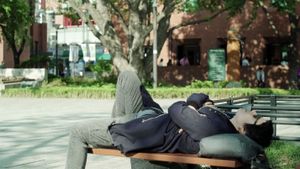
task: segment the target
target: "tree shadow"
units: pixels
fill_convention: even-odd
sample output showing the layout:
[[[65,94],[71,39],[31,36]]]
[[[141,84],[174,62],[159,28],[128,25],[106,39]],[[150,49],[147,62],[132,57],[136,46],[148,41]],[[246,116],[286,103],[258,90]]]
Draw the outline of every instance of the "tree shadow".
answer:
[[[289,36],[288,30],[289,24],[281,24],[284,23],[288,23],[286,16],[282,15],[277,12],[272,13],[271,17],[278,29],[279,34],[276,34],[272,27],[269,25],[269,21],[263,11],[259,10],[256,18],[251,24],[247,24],[251,17],[251,4],[246,3],[248,6],[238,15],[232,18],[228,17],[227,13],[222,14],[210,21],[195,25],[186,26],[173,30],[165,44],[168,48],[167,52],[162,53],[161,57],[165,60],[172,59],[172,66],[160,67],[158,77],[159,81],[165,83],[169,83],[177,85],[184,85],[188,84],[195,79],[198,80],[207,80],[208,73],[208,53],[209,49],[220,48],[224,48],[226,51],[227,32],[233,24],[240,26],[240,37],[243,41],[244,45],[241,51],[243,55],[249,57],[251,60],[249,68],[239,67],[241,66],[233,67],[227,65],[227,70],[232,68],[230,76],[240,76],[240,80],[242,80],[246,83],[248,87],[256,87],[256,79],[255,74],[256,70],[256,66],[264,66],[266,74],[266,86],[274,88],[289,88],[287,78],[289,69],[279,65],[264,65],[264,61],[266,44],[266,38],[272,37],[275,38]],[[185,44],[191,43],[192,40],[196,40],[199,47],[200,64],[196,66],[189,66],[182,68],[177,66],[180,56],[178,56],[178,46]],[[212,15],[212,14],[206,11],[201,11],[194,14],[187,14],[181,13],[172,15],[172,22],[171,27],[181,22],[197,20]],[[241,58],[236,60],[236,65],[241,64]],[[220,40],[224,41],[222,44]]]
[[[11,120],[1,121],[0,126],[0,130],[1,134],[0,139],[2,144],[0,160],[1,166],[6,167],[15,167],[20,166],[27,167],[33,165],[38,165],[37,168],[40,168],[44,165],[62,165],[65,163],[60,160],[64,160],[66,153],[68,141],[68,128],[77,122],[83,119],[92,119],[99,118],[99,114],[91,113],[84,113],[84,114],[73,116],[68,115],[56,116],[34,117],[29,117],[16,120]],[[109,115],[105,115],[102,117],[109,117]]]

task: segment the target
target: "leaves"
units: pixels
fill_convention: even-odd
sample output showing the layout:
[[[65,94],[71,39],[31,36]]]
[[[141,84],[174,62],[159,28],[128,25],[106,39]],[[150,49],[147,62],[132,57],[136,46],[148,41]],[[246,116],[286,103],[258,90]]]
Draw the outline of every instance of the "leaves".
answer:
[[[15,67],[19,66],[20,59],[20,55],[21,55],[24,49],[26,42],[29,38],[29,36],[28,32],[31,25],[33,21],[33,12],[32,14],[33,7],[29,6],[31,5],[28,1],[22,0],[0,0],[0,26],[2,34],[7,41],[9,46],[12,50],[14,59]]]
[[[30,7],[27,1],[21,0],[1,0],[0,15],[0,22],[3,33],[3,34],[8,41],[10,45],[15,44],[18,48],[21,45],[24,38],[27,38],[27,31],[28,31],[33,19],[30,15]]]

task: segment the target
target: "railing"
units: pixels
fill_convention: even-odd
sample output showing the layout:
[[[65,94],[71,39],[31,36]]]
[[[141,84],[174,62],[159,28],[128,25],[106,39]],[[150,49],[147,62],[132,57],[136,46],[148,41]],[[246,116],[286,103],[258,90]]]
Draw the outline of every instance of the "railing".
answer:
[[[281,96],[271,95],[258,95],[254,96],[240,97],[217,100],[215,101],[215,105],[219,108],[224,110],[227,112],[232,112],[229,114],[234,114],[237,109],[242,108],[246,106],[251,105],[253,110],[255,110],[259,116],[269,117],[273,121],[274,125],[274,134],[273,139],[279,140],[287,140],[300,141],[300,136],[284,136],[278,135],[278,129],[288,125],[298,125],[296,130],[300,133],[300,96],[290,95]]]

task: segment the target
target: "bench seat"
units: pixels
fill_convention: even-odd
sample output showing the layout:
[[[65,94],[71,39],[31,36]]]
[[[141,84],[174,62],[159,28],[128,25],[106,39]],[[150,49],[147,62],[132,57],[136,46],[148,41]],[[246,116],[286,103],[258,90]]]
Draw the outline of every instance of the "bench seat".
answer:
[[[126,155],[122,154],[119,150],[115,149],[101,148],[88,148],[88,153],[100,155],[105,155],[116,156],[134,158],[138,159],[142,159],[152,161],[160,161],[167,162],[180,163],[191,164],[206,165],[220,167],[234,168],[238,168],[242,166],[242,164],[239,160],[229,159],[220,159],[212,158],[200,157],[196,155],[198,154],[192,154],[172,153],[146,153],[144,152],[130,153]]]

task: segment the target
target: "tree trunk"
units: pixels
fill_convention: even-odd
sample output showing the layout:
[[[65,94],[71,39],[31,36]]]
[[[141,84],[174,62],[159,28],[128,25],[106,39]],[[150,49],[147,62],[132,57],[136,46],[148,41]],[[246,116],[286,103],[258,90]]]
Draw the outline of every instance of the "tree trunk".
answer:
[[[13,53],[14,63],[14,67],[17,68],[20,66],[20,54],[22,53],[18,52],[16,45],[13,43],[11,43],[11,49]]]

